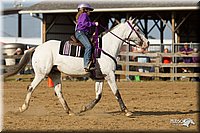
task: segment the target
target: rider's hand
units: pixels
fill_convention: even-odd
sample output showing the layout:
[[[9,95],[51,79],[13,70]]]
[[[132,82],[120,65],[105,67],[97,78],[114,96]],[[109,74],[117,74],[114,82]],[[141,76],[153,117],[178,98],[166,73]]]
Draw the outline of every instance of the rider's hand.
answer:
[[[98,26],[100,24],[97,22],[95,22],[95,25]]]

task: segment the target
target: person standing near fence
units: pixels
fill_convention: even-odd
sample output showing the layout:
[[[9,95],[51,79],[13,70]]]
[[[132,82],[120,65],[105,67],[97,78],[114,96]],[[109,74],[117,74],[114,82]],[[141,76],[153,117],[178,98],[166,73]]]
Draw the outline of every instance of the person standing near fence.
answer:
[[[169,56],[164,56],[162,59],[162,63],[167,64],[171,63],[172,62],[172,58]],[[164,73],[170,73],[170,67],[164,67],[163,70]],[[165,55],[166,54],[169,52],[168,48],[165,48],[164,51]],[[165,77],[164,76],[163,80],[168,80],[171,78]]]
[[[17,48],[14,54],[15,55],[23,55],[23,52],[21,48]],[[17,65],[20,61],[21,58],[17,57],[15,60],[15,65]],[[19,75],[24,73],[24,69],[23,69],[17,74]],[[15,79],[18,81],[19,81],[22,79],[20,78]]]
[[[17,48],[14,54],[15,55],[23,55],[23,52],[21,48]],[[20,60],[20,59],[18,56],[15,61],[16,66],[19,62]]]
[[[189,47],[189,44],[188,43],[184,43],[184,47],[180,49],[180,53],[185,55],[189,55],[193,53],[193,49]],[[192,57],[183,57],[183,63],[192,63]],[[188,72],[188,68],[182,68],[183,73],[184,72]]]
[[[200,57],[198,56],[199,57],[196,56],[194,57],[192,57],[192,63],[200,63]],[[194,73],[200,73],[200,67],[195,67],[194,69]],[[200,77],[194,77],[196,78],[192,78],[192,81],[200,81]],[[193,49],[194,53],[199,53],[197,48],[195,48]]]

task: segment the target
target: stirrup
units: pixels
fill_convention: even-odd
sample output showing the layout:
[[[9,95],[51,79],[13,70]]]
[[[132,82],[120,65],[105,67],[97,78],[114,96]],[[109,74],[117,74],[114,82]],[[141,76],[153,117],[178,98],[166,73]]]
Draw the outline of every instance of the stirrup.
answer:
[[[92,67],[88,68],[84,68],[86,72],[89,72],[95,70],[95,67]]]
[[[95,70],[95,66],[94,65],[92,62],[93,61],[90,61],[87,66],[87,67],[84,68],[86,72],[88,72],[94,70]]]

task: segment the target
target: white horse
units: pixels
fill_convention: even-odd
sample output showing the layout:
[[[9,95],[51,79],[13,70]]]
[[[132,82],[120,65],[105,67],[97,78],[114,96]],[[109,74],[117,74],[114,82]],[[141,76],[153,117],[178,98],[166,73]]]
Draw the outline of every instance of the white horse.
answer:
[[[54,84],[54,90],[59,100],[67,114],[71,115],[74,114],[69,107],[66,101],[63,96],[62,91],[61,76],[61,72],[66,73],[64,74],[71,75],[87,76],[90,74],[84,71],[83,62],[83,58],[79,58],[75,57],[61,55],[58,53],[61,42],[56,40],[50,40],[40,45],[34,49],[30,49],[29,51],[25,53],[20,62],[15,68],[15,72],[11,72],[4,77],[6,77],[15,74],[24,67],[28,63],[32,56],[32,65],[35,73],[35,77],[31,83],[27,88],[27,93],[23,106],[19,107],[20,113],[28,109],[31,96],[33,92],[42,80],[47,76],[48,76],[53,80]],[[101,53],[101,57],[97,59],[101,71],[105,76],[104,78],[108,83],[120,106],[122,113],[123,111],[127,117],[133,114],[129,111],[125,105],[120,95],[115,79],[115,75],[116,65],[114,60],[117,58],[120,49],[123,44],[126,43],[122,41],[127,39],[134,40],[135,44],[140,47],[144,48],[148,47],[148,40],[144,36],[144,35],[139,32],[132,27],[132,21],[130,20],[124,23],[120,23],[109,32],[105,34],[102,38],[102,50],[106,52]],[[95,82],[96,95],[95,99],[85,106],[83,108],[80,112],[83,112],[91,109],[98,103],[101,98],[104,80],[99,80]]]

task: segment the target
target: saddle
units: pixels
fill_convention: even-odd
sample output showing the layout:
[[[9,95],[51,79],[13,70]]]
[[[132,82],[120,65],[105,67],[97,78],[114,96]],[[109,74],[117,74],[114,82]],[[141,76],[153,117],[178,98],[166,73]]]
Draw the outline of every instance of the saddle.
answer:
[[[74,35],[71,35],[69,40],[65,40],[61,41],[59,52],[59,54],[69,56],[79,57],[83,57],[84,56],[85,48],[83,44],[77,39],[76,38]],[[95,49],[95,45],[96,44],[92,43],[92,39],[91,42],[93,48],[92,49],[92,54],[94,54]],[[98,49],[97,51],[97,55],[96,56],[95,54],[96,58],[100,58],[101,53]],[[99,47],[102,48],[102,46],[103,45],[99,44]],[[92,57],[94,57],[93,55]],[[93,58],[92,60],[94,60]]]
[[[61,41],[59,52],[59,54],[68,56],[81,57],[81,59],[84,55],[85,48],[84,47],[82,43],[77,39],[76,38],[73,34],[72,36],[71,36],[69,41]],[[91,71],[90,72],[90,78],[92,78],[94,80],[100,80],[104,79],[104,75],[102,73],[100,69],[100,67],[98,63],[98,61],[94,62],[94,56],[92,56],[92,62],[96,64],[93,64],[95,68],[95,70]],[[97,56],[96,54],[96,58],[100,58],[100,56],[101,52],[99,52]],[[94,43],[92,43],[93,47],[94,49]],[[91,53],[94,54],[94,51]]]
[[[84,47],[82,43],[73,35],[71,35],[70,38],[70,40],[69,40],[71,44],[72,45]],[[93,38],[90,38],[90,43],[91,41],[92,46],[95,46]]]
[[[83,44],[77,39],[76,38],[73,34],[72,36],[71,34],[70,39],[69,41],[71,45],[79,46],[83,47]]]

